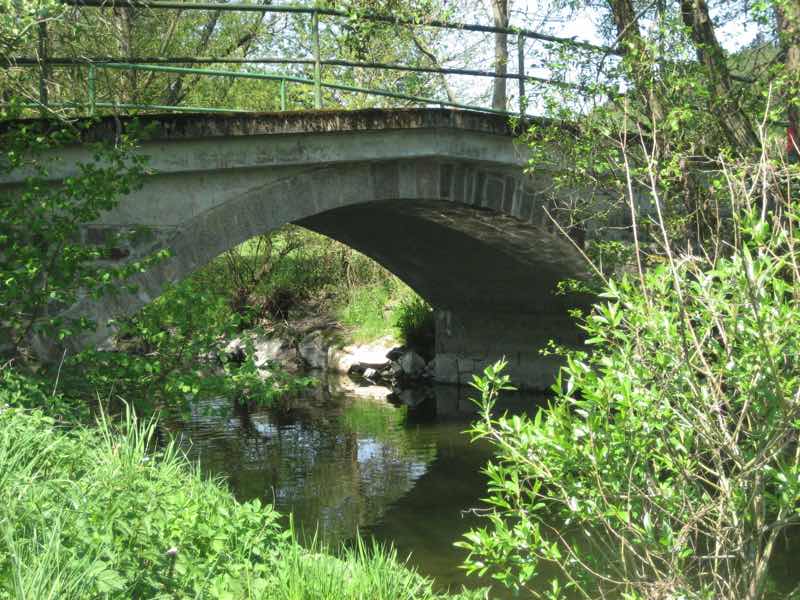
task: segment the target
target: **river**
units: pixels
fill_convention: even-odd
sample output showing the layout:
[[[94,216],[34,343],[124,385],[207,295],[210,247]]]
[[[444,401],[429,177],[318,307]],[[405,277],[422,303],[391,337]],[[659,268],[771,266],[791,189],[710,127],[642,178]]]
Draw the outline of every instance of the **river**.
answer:
[[[297,530],[307,538],[315,534],[332,545],[351,540],[358,533],[392,545],[421,573],[434,578],[438,589],[479,585],[459,567],[466,554],[452,544],[481,520],[471,510],[479,507],[487,486],[481,470],[492,455],[487,443],[472,443],[466,430],[475,414],[472,388],[436,385],[427,399],[413,407],[358,395],[341,386],[338,378],[332,377],[280,409],[234,410],[227,399],[198,400],[191,407],[191,415],[165,423],[192,460],[198,460],[205,473],[224,477],[239,500],[258,498],[271,503],[283,514],[292,514]],[[544,400],[543,395],[509,393],[502,401],[503,410],[532,413]]]
[[[472,389],[436,385],[426,399],[412,407],[354,393],[336,377],[329,377],[307,393],[275,409],[232,410],[230,400],[221,398],[193,402],[188,416],[163,422],[192,460],[198,461],[206,474],[223,477],[239,500],[259,499],[273,504],[284,515],[292,514],[298,534],[308,540],[315,535],[333,546],[353,540],[356,532],[393,546],[417,571],[434,579],[437,590],[488,585],[458,568],[466,554],[452,544],[471,528],[483,524],[473,509],[481,507],[487,484],[481,470],[491,457],[491,448],[486,442],[471,442],[465,431],[475,415]],[[786,598],[786,592],[799,583],[795,560],[800,553],[800,542],[796,533],[783,540],[773,567],[774,598]],[[547,399],[543,394],[507,393],[497,407],[512,413],[534,414]],[[511,596],[495,588],[492,598]],[[551,573],[542,573],[544,586]]]

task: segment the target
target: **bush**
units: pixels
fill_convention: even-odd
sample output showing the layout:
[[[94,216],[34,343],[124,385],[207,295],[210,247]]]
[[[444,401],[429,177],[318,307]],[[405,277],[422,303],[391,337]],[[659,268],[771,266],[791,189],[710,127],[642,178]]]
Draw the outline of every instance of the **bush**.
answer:
[[[143,270],[165,255],[161,252],[140,261],[128,261],[114,268],[101,262],[125,236],[112,236],[103,244],[83,243],[80,228],[115,206],[121,197],[140,186],[144,173],[145,160],[132,154],[134,143],[132,135],[121,136],[115,146],[95,145],[93,160],[75,166],[78,173],[54,185],[48,179],[48,171],[52,166],[54,152],[75,140],[79,132],[55,127],[50,131],[34,126],[23,126],[4,132],[0,139],[3,151],[0,161],[0,172],[27,171],[27,176],[17,190],[0,197],[0,278],[0,336],[9,338],[11,354],[27,354],[29,338],[34,335],[61,339],[92,328],[94,324],[81,315],[64,319],[58,315],[84,295],[98,296],[120,287],[129,275]]]
[[[435,353],[435,315],[432,307],[422,298],[414,293],[402,300],[395,312],[395,325],[402,343],[419,353],[428,360],[432,359]]]
[[[470,550],[469,570],[490,573],[509,586],[528,589],[536,597],[604,597],[634,599],[760,599],[770,593],[769,568],[784,531],[800,522],[800,305],[800,247],[793,235],[798,222],[797,209],[770,220],[746,205],[735,212],[736,235],[725,256],[669,255],[659,266],[607,286],[604,299],[583,322],[591,352],[569,352],[552,404],[533,418],[491,416],[497,396],[509,383],[500,363],[475,382],[483,397],[481,416],[472,433],[493,443],[498,456],[489,466],[489,527],[470,532],[460,545]],[[531,582],[548,562],[560,572],[549,587]],[[757,189],[758,173],[731,182],[731,189]]]
[[[69,380],[64,384],[72,391],[83,389],[85,394],[95,393],[104,398],[112,394],[114,389],[123,388],[127,396],[135,399],[137,407],[151,411],[158,407],[185,410],[189,401],[197,397],[223,395],[241,403],[253,402],[265,406],[284,396],[290,396],[304,390],[312,381],[308,378],[292,376],[275,366],[271,367],[269,376],[262,375],[254,362],[255,352],[249,348],[241,364],[228,359],[220,348],[236,334],[243,317],[231,311],[226,297],[203,286],[199,281],[191,277],[166,289],[162,296],[119,325],[117,341],[124,351],[86,351],[67,361]],[[213,357],[219,357],[222,365],[214,364]],[[78,370],[83,381],[74,381]]]

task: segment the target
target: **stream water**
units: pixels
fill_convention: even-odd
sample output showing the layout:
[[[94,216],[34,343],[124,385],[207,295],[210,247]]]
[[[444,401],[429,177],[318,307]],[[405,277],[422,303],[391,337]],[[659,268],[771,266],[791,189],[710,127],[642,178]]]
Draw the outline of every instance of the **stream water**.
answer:
[[[336,379],[331,379],[279,410],[232,411],[228,399],[214,399],[193,403],[191,417],[166,424],[193,460],[198,460],[207,473],[224,477],[239,500],[258,498],[274,504],[281,513],[293,515],[295,525],[306,537],[315,534],[333,545],[353,539],[356,532],[391,544],[423,574],[433,577],[439,589],[479,584],[458,567],[466,554],[452,544],[481,520],[469,509],[479,507],[487,486],[481,470],[492,454],[486,443],[472,443],[465,431],[474,415],[475,406],[468,398],[473,389],[444,386],[434,388],[434,395],[412,408],[377,398],[366,398],[340,387]],[[503,399],[504,410],[533,413],[543,400],[542,396],[517,393]]]
[[[232,410],[229,399],[212,399],[193,403],[190,416],[163,424],[179,441],[191,459],[198,461],[206,473],[225,478],[236,496],[242,500],[257,498],[275,505],[283,515],[293,514],[295,526],[306,539],[314,535],[335,546],[352,540],[357,533],[394,546],[421,573],[433,578],[438,589],[473,587],[488,584],[469,577],[459,567],[466,554],[452,545],[468,530],[483,523],[471,510],[480,507],[487,488],[482,469],[491,456],[491,448],[485,443],[473,443],[465,432],[474,416],[476,407],[467,397],[474,394],[471,388],[436,387],[428,399],[412,407],[378,398],[368,398],[342,387],[339,379],[331,378],[280,409]],[[771,577],[777,589],[770,598],[787,598],[786,591],[798,584],[797,559],[800,554],[800,541],[796,534],[782,541]],[[499,408],[514,413],[533,414],[546,401],[543,395],[517,393],[505,395]]]

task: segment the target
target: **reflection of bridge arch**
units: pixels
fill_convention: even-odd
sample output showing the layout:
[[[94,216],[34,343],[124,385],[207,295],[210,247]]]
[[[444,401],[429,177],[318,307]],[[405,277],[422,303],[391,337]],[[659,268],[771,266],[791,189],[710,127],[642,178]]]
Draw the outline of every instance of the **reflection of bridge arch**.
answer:
[[[139,118],[157,132],[141,145],[153,172],[143,186],[87,230],[89,240],[101,240],[108,232],[144,226],[152,233],[129,251],[135,257],[166,246],[173,257],[134,279],[139,291],[72,309],[93,314],[101,325],[110,317],[129,314],[159,295],[166,283],[178,281],[234,245],[288,223],[296,223],[332,236],[372,256],[415,288],[437,308],[437,376],[444,381],[462,380],[483,364],[505,354],[517,379],[533,387],[547,386],[554,366],[539,357],[537,350],[548,337],[574,342],[574,330],[566,314],[564,299],[551,294],[558,280],[581,274],[581,263],[569,243],[547,229],[542,206],[551,182],[547,173],[523,174],[527,149],[517,146],[506,120],[496,116],[441,110],[417,109],[243,116],[186,115]],[[50,171],[55,179],[72,174],[76,163],[90,156],[80,144],[60,152],[60,163]],[[102,139],[114,134],[115,121],[105,120],[87,131],[86,140]],[[90,343],[108,332],[102,328]]]

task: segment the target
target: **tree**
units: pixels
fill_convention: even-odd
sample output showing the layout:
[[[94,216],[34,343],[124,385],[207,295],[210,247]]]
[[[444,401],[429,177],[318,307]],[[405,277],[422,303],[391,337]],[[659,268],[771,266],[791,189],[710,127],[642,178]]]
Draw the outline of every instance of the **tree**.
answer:
[[[784,57],[786,84],[788,131],[787,136],[787,153],[795,161],[797,160],[800,146],[798,134],[800,122],[800,3],[790,0],[776,2],[775,10],[780,49]]]
[[[774,144],[783,120],[792,120],[796,96],[790,83],[797,80],[791,58],[799,52],[791,27],[794,3],[777,0],[745,9],[737,3],[724,4],[728,12],[715,14],[705,0],[641,3],[634,0],[609,0],[601,3],[578,3],[579,9],[591,8],[604,18],[599,32],[618,55],[614,56],[564,45],[551,51],[550,60],[558,61],[560,75],[567,85],[538,91],[546,116],[575,124],[573,135],[565,138],[563,127],[535,127],[532,133],[533,166],[550,162],[547,140],[558,145],[562,160],[574,168],[557,176],[557,185],[572,189],[591,189],[619,201],[616,209],[601,213],[591,199],[558,205],[550,212],[566,226],[579,225],[590,231],[600,231],[607,226],[630,226],[631,220],[647,225],[644,215],[631,215],[626,200],[629,183],[634,189],[647,190],[654,176],[659,188],[672,239],[679,244],[701,245],[723,227],[709,190],[722,183],[717,174],[723,159],[755,159],[761,152],[763,142]],[[762,30],[754,45],[732,55],[721,46],[714,23],[737,18],[742,28]]]
[[[508,54],[508,47],[507,34],[498,32],[495,33],[494,68],[496,73],[503,75],[507,74]],[[507,28],[509,23],[509,4],[508,0],[490,0],[494,26],[500,28]],[[507,109],[506,87],[506,79],[503,77],[495,77],[493,87],[493,94],[492,107],[496,110],[501,110],[503,111]]]
[[[50,129],[23,126],[5,131],[2,136],[4,170],[25,169],[30,173],[19,190],[0,197],[0,298],[0,326],[8,345],[4,350],[18,356],[27,355],[32,337],[38,333],[59,340],[93,325],[81,319],[66,320],[58,316],[59,310],[72,305],[81,294],[100,294],[130,274],[144,268],[148,261],[130,263],[119,267],[102,263],[118,240],[111,238],[100,244],[83,243],[81,226],[98,218],[101,213],[113,207],[120,197],[140,184],[143,173],[143,161],[131,155],[132,140],[124,135],[111,147],[96,146],[96,161],[77,166],[79,174],[53,186],[47,179],[47,162],[42,156],[75,138],[76,132],[56,126]]]
[[[313,65],[302,64],[270,65],[192,63],[192,58],[251,59],[261,57],[309,58],[312,54],[311,16],[263,12],[165,10],[143,7],[96,8],[83,6],[62,10],[61,18],[48,26],[47,41],[50,56],[76,60],[108,56],[140,62],[149,58],[186,58],[185,66],[228,70],[232,72],[261,71],[313,78]],[[332,7],[352,13],[351,19],[322,17],[320,31],[323,58],[411,64],[436,62],[443,30],[420,27],[415,28],[360,19],[361,13],[377,11],[415,19],[446,18],[446,3],[436,0],[402,3],[387,0],[379,4],[353,1],[328,3]],[[280,106],[279,81],[231,79],[194,74],[97,68],[95,87],[97,101],[125,104],[185,105],[257,110],[277,110]],[[437,75],[409,72],[324,66],[324,79],[345,85],[388,89],[411,95],[438,97],[447,94],[446,82]],[[88,106],[88,68],[84,66],[61,66],[45,69],[46,90],[52,110],[60,110],[61,104]],[[357,107],[379,105],[399,101],[326,90],[325,104]],[[38,70],[13,70],[18,82],[16,94],[34,102],[39,96]],[[313,108],[311,87],[290,83],[288,90],[290,108]],[[27,57],[37,55],[36,40],[28,38],[16,46],[13,55]]]

